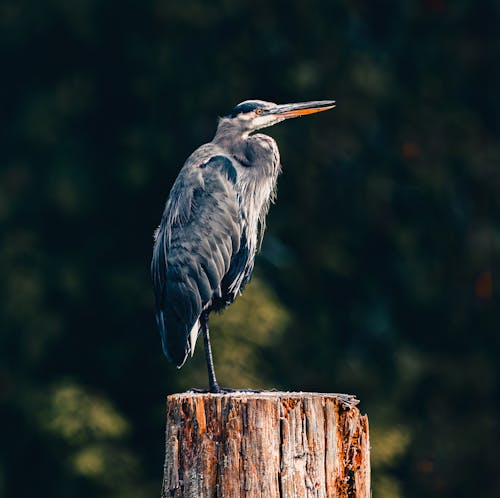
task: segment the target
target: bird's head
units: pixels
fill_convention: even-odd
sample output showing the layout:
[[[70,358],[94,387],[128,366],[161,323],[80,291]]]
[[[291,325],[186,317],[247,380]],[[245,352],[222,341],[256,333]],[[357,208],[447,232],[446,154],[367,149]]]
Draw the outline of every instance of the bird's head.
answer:
[[[331,100],[306,102],[280,105],[270,102],[258,100],[248,100],[238,104],[226,115],[222,119],[247,133],[271,126],[287,119],[328,110],[335,107],[335,101]]]

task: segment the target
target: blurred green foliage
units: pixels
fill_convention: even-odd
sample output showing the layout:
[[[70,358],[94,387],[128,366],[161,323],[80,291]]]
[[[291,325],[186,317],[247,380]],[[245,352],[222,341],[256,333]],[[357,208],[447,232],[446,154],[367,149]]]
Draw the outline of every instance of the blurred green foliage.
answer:
[[[223,385],[357,393],[371,420],[374,498],[499,497],[500,491],[497,443],[500,437],[499,331],[500,179],[500,7],[498,2],[457,0],[361,1],[185,1],[5,0],[0,5],[0,54],[2,62],[0,121],[0,497],[158,497],[162,474],[166,393],[207,384],[201,348],[180,372],[165,362],[154,323],[149,267],[153,234],[175,176],[189,153],[215,133],[216,117],[248,97],[284,102],[334,98],[339,105],[334,111],[280,125],[268,131],[279,141],[284,170],[254,279],[235,306],[212,321],[216,367]]]

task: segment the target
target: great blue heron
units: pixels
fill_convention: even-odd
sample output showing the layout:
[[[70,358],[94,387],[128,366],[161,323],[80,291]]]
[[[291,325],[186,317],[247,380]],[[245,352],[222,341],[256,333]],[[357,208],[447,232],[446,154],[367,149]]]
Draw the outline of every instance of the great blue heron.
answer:
[[[220,118],[214,139],[195,150],[185,162],[172,188],[159,226],[156,232],[151,268],[156,300],[156,318],[165,355],[179,368],[184,364],[189,354],[193,355],[198,335],[203,332],[210,391],[220,392],[213,365],[208,326],[209,314],[213,311],[219,311],[231,304],[251,277],[256,253],[262,241],[269,205],[275,198],[277,177],[281,170],[279,150],[275,141],[265,134],[251,134],[257,130],[271,126],[286,119],[327,110],[336,106],[333,100],[279,105],[259,100],[249,100],[239,104],[228,114]]]

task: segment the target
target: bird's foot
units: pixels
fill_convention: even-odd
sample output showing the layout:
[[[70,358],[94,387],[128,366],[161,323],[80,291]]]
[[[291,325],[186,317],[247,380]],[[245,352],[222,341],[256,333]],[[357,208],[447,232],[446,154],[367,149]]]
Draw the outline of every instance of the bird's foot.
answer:
[[[219,394],[240,393],[238,392],[245,393],[258,393],[263,392],[262,390],[244,389],[226,388],[222,388],[217,385],[209,387],[211,389],[204,389],[192,388],[188,389],[188,392],[203,394],[208,394],[210,393],[215,394]]]
[[[222,393],[226,390],[220,388],[217,383],[210,385],[209,389],[205,389],[193,388],[188,389],[187,392],[190,392],[202,394],[207,394],[211,393],[216,394]]]

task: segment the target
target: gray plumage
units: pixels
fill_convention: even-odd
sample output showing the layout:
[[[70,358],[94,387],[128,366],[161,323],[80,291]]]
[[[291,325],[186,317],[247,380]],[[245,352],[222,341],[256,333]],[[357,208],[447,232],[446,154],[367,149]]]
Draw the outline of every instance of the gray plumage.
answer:
[[[260,101],[245,101],[219,120],[217,131],[213,140],[194,151],[184,164],[171,190],[160,225],[155,233],[155,240],[151,267],[156,299],[156,317],[162,340],[163,349],[168,359],[180,368],[194,349],[199,332],[204,331],[211,391],[219,391],[213,370],[208,333],[208,314],[213,311],[220,311],[233,302],[251,277],[256,253],[262,241],[268,209],[275,196],[277,179],[281,169],[279,152],[275,141],[267,135],[250,133],[288,118],[332,108],[335,102],[327,101],[281,105]]]

